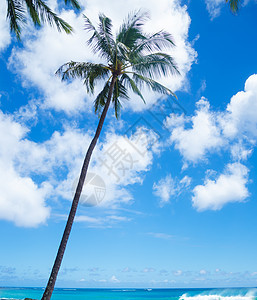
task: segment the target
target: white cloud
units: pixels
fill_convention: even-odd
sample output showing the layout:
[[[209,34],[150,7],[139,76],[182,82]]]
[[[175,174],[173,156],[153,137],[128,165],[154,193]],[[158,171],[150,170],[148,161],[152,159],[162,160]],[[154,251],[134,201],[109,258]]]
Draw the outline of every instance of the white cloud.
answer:
[[[87,223],[91,228],[104,228],[111,227],[117,223],[124,222],[128,222],[132,219],[123,216],[113,215],[108,215],[104,217],[91,217],[84,215],[79,215],[75,217],[75,222]],[[67,218],[65,215],[64,217],[65,221]]]
[[[163,233],[149,232],[148,235],[155,237],[155,238],[168,240],[173,238],[175,236],[173,236],[169,234]]]
[[[221,150],[229,149],[234,160],[245,160],[252,152],[252,148],[256,142],[257,134],[257,75],[253,74],[246,81],[244,91],[241,91],[232,97],[225,111],[211,111],[209,102],[205,98],[201,98],[196,104],[196,108],[195,115],[186,117],[182,115],[178,116],[170,115],[165,122],[171,133],[170,141],[175,144],[175,148],[179,150],[185,161],[195,163],[205,159],[211,153]]]
[[[72,200],[75,182],[79,174],[85,153],[92,138],[93,133],[66,126],[62,132],[54,132],[50,138],[40,143],[35,143],[25,137],[30,132],[28,128],[20,124],[11,117],[0,112],[0,141],[1,145],[0,154],[0,177],[1,181],[0,214],[1,219],[9,220],[20,226],[36,226],[45,222],[49,216],[50,208],[46,205],[46,201],[51,195],[51,199],[62,199]],[[98,143],[93,154],[90,166],[90,174],[98,175],[102,180],[105,189],[103,197],[96,203],[89,202],[99,194],[99,184],[93,184],[91,191],[88,187],[90,180],[96,177],[88,176],[86,187],[82,194],[81,203],[85,205],[98,205],[115,208],[123,203],[128,203],[134,199],[127,187],[135,183],[141,184],[144,179],[144,173],[150,169],[153,159],[154,151],[158,151],[158,142],[155,143],[155,147],[149,148],[155,137],[154,133],[144,128],[137,128],[133,135],[126,137],[108,132],[102,143]],[[126,216],[114,214],[98,219],[87,216],[79,216],[76,221],[89,223],[96,226],[102,226],[108,223],[110,226],[118,222],[131,221]],[[119,151],[119,157],[113,158],[113,151]]]
[[[170,174],[163,178],[157,183],[154,183],[153,187],[153,191],[154,195],[155,195],[161,199],[160,205],[163,205],[169,202],[172,195],[174,195],[176,191],[175,185],[173,180]]]
[[[87,49],[85,46],[85,38],[83,30],[83,23],[82,18],[77,18],[73,11],[64,12],[62,16],[76,28],[76,33],[71,35],[60,33],[55,29],[45,25],[41,30],[37,31],[31,38],[24,38],[24,48],[21,49],[16,47],[12,51],[12,55],[10,59],[10,67],[16,70],[17,73],[22,76],[22,81],[25,86],[31,86],[31,82],[43,94],[44,100],[42,107],[53,108],[58,111],[63,110],[68,113],[76,113],[87,110],[89,103],[85,101],[86,91],[81,82],[77,80],[70,83],[62,82],[55,74],[56,70],[63,64],[71,60],[79,61],[84,59]]]
[[[220,209],[228,202],[241,202],[249,195],[246,186],[248,179],[248,169],[244,166],[240,164],[240,161],[246,161],[253,152],[257,141],[257,75],[253,74],[246,80],[244,91],[239,92],[233,96],[224,111],[211,111],[209,102],[204,98],[196,103],[197,107],[194,116],[172,115],[166,119],[165,124],[169,129],[171,133],[170,142],[175,144],[175,149],[178,149],[184,160],[184,165],[183,169],[188,166],[189,161],[194,164],[207,159],[211,154],[223,152],[227,151],[230,155],[231,162],[227,167],[225,173],[218,176],[213,171],[208,173],[205,181],[203,185],[198,185],[194,190],[193,205],[198,211],[209,209],[215,210]],[[216,179],[211,179],[214,173]]]
[[[236,161],[246,160],[252,154],[253,150],[252,146],[250,144],[250,148],[245,145],[244,145],[242,141],[239,141],[239,142],[231,146],[230,149],[232,158]]]
[[[186,175],[187,176],[185,176],[180,180],[179,184],[181,189],[184,188],[188,188],[190,185],[192,181],[192,177],[191,179],[190,177]]]
[[[196,186],[193,190],[194,195],[192,199],[193,205],[198,211],[213,210],[219,210],[225,205],[229,203],[238,202],[242,202],[250,195],[246,186],[248,179],[248,169],[243,165],[239,163],[234,163],[232,164],[228,164],[226,169],[224,173],[218,176],[217,180],[211,180],[207,177],[203,185]]]
[[[224,4],[225,0],[205,0],[206,6],[207,9],[211,17],[211,19],[213,19],[218,16],[220,15],[221,8]]]
[[[197,108],[194,116],[171,116],[166,119],[166,126],[170,129],[171,133],[170,141],[173,143],[183,157],[185,163],[191,162],[196,163],[207,158],[212,153],[216,153],[221,151],[228,151],[233,162],[228,164],[225,172],[219,176],[215,175],[216,178],[212,179],[214,171],[210,172],[206,175],[206,179],[203,185],[199,185],[194,188],[193,206],[199,211],[208,209],[217,210],[222,208],[226,203],[233,202],[241,202],[247,198],[248,192],[246,185],[248,181],[248,169],[239,162],[246,161],[253,152],[257,139],[257,75],[255,74],[246,79],[244,91],[241,91],[232,97],[225,111],[211,111],[209,102],[203,98],[197,102]]]
[[[110,279],[109,281],[115,283],[119,283],[120,282],[119,278],[118,280],[114,274]]]
[[[209,13],[212,20],[220,15],[221,11],[222,8],[225,7],[229,10],[229,4],[227,4],[226,5],[225,0],[205,0],[206,6],[207,9]],[[245,6],[252,0],[241,0],[243,1],[238,1],[240,2],[239,4],[243,6]],[[256,0],[253,1],[257,2]]]
[[[230,102],[227,107],[225,117],[221,118],[220,122],[221,122],[224,134],[230,138],[235,138],[236,135],[247,135],[248,138],[257,138],[257,74],[253,74],[247,79],[245,83],[245,87],[244,91],[241,91],[232,97]]]
[[[190,177],[186,175],[180,180],[176,179],[178,178],[173,179],[169,173],[167,176],[161,179],[156,183],[156,181],[153,185],[153,194],[159,198],[160,200],[160,206],[164,206],[166,204],[170,202],[172,196],[176,195],[176,197],[181,194],[182,190],[188,189],[191,183],[191,179]]]
[[[181,276],[183,274],[182,270],[178,270],[172,273],[176,276]]]
[[[135,134],[128,139],[123,136],[108,132],[105,141],[96,145],[90,165],[90,173],[82,192],[81,203],[88,205],[114,206],[129,202],[134,198],[125,187],[131,184],[143,182],[142,174],[150,169],[153,158],[153,152],[148,149],[151,138],[151,132],[148,136],[146,132],[138,129]],[[73,196],[76,183],[85,154],[92,137],[91,135],[75,128],[66,128],[63,133],[55,132],[50,139],[40,144],[33,143],[29,141],[24,141],[20,146],[17,168],[25,174],[35,173],[47,176],[49,182],[53,187],[55,196],[70,200]],[[113,159],[113,151],[118,151],[120,156]],[[26,159],[29,152],[30,158],[28,163]]]
[[[81,82],[77,81],[70,83],[61,83],[59,78],[56,78],[54,74],[58,67],[64,63],[71,60],[78,61],[100,61],[97,57],[91,53],[85,43],[88,38],[88,34],[83,29],[84,26],[83,21],[82,14],[77,16],[73,11],[65,11],[60,15],[66,20],[75,28],[75,34],[71,35],[67,35],[63,33],[58,33],[56,29],[46,26],[33,34],[33,36],[24,39],[24,48],[21,49],[17,48],[13,49],[11,60],[11,66],[20,74],[24,84],[32,84],[42,92],[44,99],[44,107],[49,107],[58,110],[63,110],[68,113],[75,113],[88,110],[88,106],[92,106],[92,97],[87,95],[84,87]],[[181,7],[178,0],[164,0],[158,4],[155,0],[134,0],[127,2],[124,10],[124,1],[114,0],[110,6],[108,2],[101,0],[87,0],[85,3],[86,8],[84,12],[92,21],[97,21],[97,16],[100,11],[111,17],[114,24],[114,31],[116,31],[119,25],[129,12],[142,8],[150,11],[151,19],[146,25],[146,31],[154,32],[161,29],[169,31],[173,36],[177,46],[171,53],[174,57],[181,72],[181,76],[175,76],[168,78],[164,78],[160,81],[175,91],[185,86],[186,80],[186,76],[196,56],[196,53],[187,40],[190,23],[190,18],[186,10],[186,6]],[[146,109],[146,106],[134,95],[129,103],[123,105],[128,105],[134,110]],[[157,96],[152,93],[143,91],[146,99],[149,105],[155,101]],[[51,5],[54,6],[55,0]]]
[[[10,44],[11,40],[10,31],[6,17],[7,9],[7,5],[6,1],[2,1],[1,3],[0,10],[0,33],[1,31],[0,40],[0,51],[3,50]]]
[[[99,145],[96,151],[94,161],[92,162],[90,170],[94,173],[99,175],[104,181],[106,188],[106,192],[103,201],[98,204],[102,206],[115,206],[118,204],[130,202],[133,198],[126,187],[132,184],[138,183],[141,184],[144,178],[143,174],[150,169],[153,159],[154,150],[159,147],[156,146],[148,150],[154,137],[154,133],[148,130],[147,132],[144,128],[138,128],[134,134],[128,138],[112,133],[108,133],[104,142]],[[83,193],[86,195],[86,189]]]
[[[150,273],[155,271],[155,269],[153,268],[144,268],[142,272],[145,273]]]
[[[16,156],[19,151],[18,147],[22,144],[22,140],[27,132],[27,129],[18,124],[9,116],[7,116],[0,112],[0,142],[1,146],[0,151],[0,188],[1,192],[0,199],[0,218],[6,220],[14,222],[17,226],[34,227],[46,222],[47,218],[49,217],[50,211],[45,202],[45,198],[49,191],[49,185],[47,184],[37,185],[30,177],[22,175],[16,168]],[[29,156],[25,156],[27,161]]]
[[[170,138],[171,142],[175,144],[175,148],[178,149],[185,160],[195,163],[205,158],[208,152],[212,152],[224,145],[224,140],[221,135],[221,130],[218,126],[215,114],[210,111],[210,107],[209,103],[206,99],[202,98],[196,103],[197,109],[195,115],[190,118],[181,116],[174,119],[173,116],[166,118],[166,124],[171,131],[171,136]],[[190,128],[186,127],[187,123],[191,124]]]

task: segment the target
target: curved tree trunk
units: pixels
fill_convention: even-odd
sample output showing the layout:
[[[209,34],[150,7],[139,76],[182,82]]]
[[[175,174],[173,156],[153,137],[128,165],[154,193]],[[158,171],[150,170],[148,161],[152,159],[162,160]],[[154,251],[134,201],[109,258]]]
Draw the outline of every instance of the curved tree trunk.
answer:
[[[61,264],[67,243],[71,230],[75,216],[80,197],[84,183],[87,171],[91,156],[96,144],[101,132],[102,127],[110,104],[113,92],[114,86],[117,76],[114,75],[111,82],[109,91],[106,103],[102,112],[98,125],[95,135],[91,142],[85,157],[76,191],[73,200],[69,215],[63,235],[51,273],[49,278],[48,283],[41,300],[50,300],[52,295],[57,277]]]

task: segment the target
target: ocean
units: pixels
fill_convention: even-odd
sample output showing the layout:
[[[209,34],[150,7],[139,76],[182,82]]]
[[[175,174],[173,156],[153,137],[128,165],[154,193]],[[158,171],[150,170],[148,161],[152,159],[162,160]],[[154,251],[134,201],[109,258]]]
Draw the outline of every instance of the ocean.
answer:
[[[70,289],[56,289],[54,292],[51,300],[125,300],[196,300],[257,300],[257,288],[240,288],[218,289],[78,289]],[[0,288],[0,300],[17,299],[31,298],[40,300],[43,293],[43,288]]]

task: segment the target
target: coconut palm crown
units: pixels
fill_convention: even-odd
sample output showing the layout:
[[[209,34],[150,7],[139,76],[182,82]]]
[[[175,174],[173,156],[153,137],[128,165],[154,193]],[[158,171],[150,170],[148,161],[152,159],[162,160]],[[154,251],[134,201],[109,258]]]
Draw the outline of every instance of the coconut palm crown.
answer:
[[[117,118],[119,117],[121,105],[120,99],[128,99],[128,88],[136,94],[144,101],[145,101],[140,91],[141,87],[145,85],[155,92],[166,94],[174,95],[170,89],[155,81],[153,77],[166,76],[172,74],[179,73],[172,57],[168,54],[160,52],[163,49],[167,49],[173,47],[174,43],[170,34],[164,31],[160,31],[153,34],[145,34],[142,30],[142,26],[148,17],[148,13],[139,11],[129,15],[120,28],[115,39],[112,33],[112,23],[110,19],[103,14],[99,14],[99,24],[97,28],[93,25],[89,19],[85,16],[85,29],[92,34],[91,38],[87,41],[93,51],[106,61],[106,64],[97,64],[90,62],[69,62],[65,64],[58,69],[57,74],[61,75],[63,80],[67,80],[73,78],[80,78],[83,80],[88,92],[93,93],[95,85],[100,81],[107,80],[102,90],[95,99],[94,107],[96,113],[100,113],[106,102],[111,83],[114,82],[114,86],[112,96],[112,100],[115,110],[115,114]]]
[[[96,98],[94,105],[96,113],[99,113],[100,117],[96,131],[85,156],[79,179],[64,232],[48,282],[48,283],[41,300],[50,300],[61,264],[69,236],[71,231],[80,197],[85,180],[91,156],[101,132],[106,115],[112,101],[117,119],[120,113],[121,104],[120,99],[129,99],[128,90],[129,88],[144,101],[140,89],[144,84],[152,90],[163,94],[174,95],[171,90],[155,81],[152,77],[179,73],[171,56],[165,53],[159,52],[165,48],[169,48],[174,46],[171,35],[166,32],[162,31],[152,34],[144,34],[142,30],[142,26],[147,18],[147,14],[139,11],[129,15],[119,30],[115,39],[112,33],[112,23],[110,19],[101,13],[99,16],[99,24],[97,28],[93,26],[89,19],[85,16],[86,30],[92,34],[88,42],[94,53],[98,53],[101,58],[105,59],[106,64],[97,64],[90,62],[70,62],[65,64],[58,69],[57,74],[61,75],[63,80],[69,80],[73,78],[80,78],[83,80],[88,92],[93,93],[95,85],[105,80],[103,88]]]
[[[22,39],[21,38],[21,33],[22,27],[25,23],[26,25],[28,14],[36,27],[40,27],[43,23],[48,22],[51,26],[55,25],[59,31],[63,30],[67,33],[72,33],[72,27],[49,8],[43,0],[7,0],[7,20],[9,21],[10,27],[11,32],[14,32],[18,40]],[[70,4],[74,8],[79,10],[80,6],[77,0],[64,0],[65,4]]]

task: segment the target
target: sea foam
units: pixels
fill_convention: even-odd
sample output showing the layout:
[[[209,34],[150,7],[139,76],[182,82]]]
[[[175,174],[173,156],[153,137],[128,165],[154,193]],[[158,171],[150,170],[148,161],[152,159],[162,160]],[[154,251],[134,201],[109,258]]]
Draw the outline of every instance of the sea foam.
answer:
[[[250,289],[252,290],[248,290],[246,293],[240,292],[235,292],[235,290],[224,290],[220,293],[215,293],[211,292],[207,294],[191,295],[187,294],[187,293],[180,296],[179,300],[256,300],[257,298],[257,290],[255,289]]]

